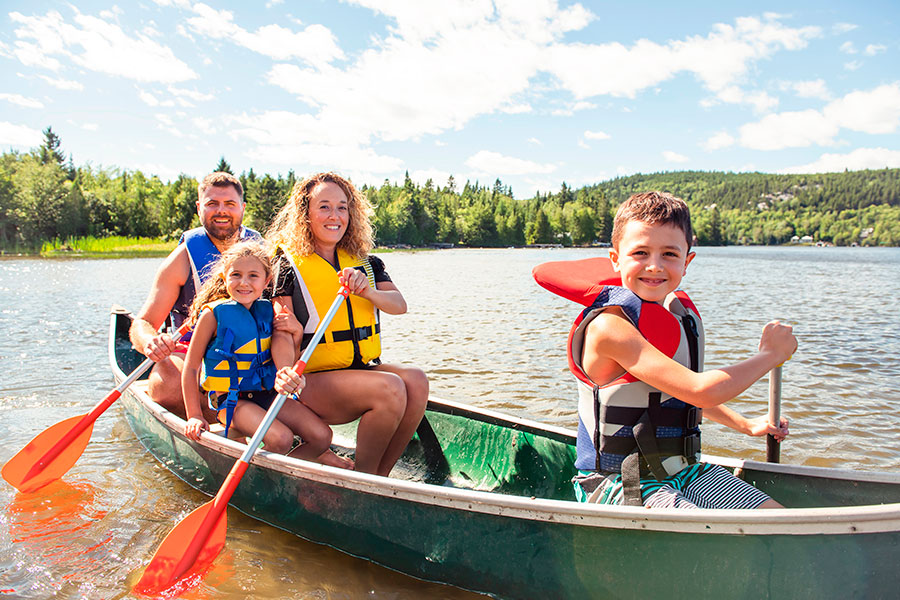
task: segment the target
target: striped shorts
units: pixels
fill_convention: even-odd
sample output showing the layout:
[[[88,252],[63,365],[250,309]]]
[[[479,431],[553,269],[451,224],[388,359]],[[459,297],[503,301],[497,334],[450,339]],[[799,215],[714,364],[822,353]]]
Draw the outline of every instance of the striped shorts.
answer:
[[[668,508],[756,509],[771,497],[735,476],[722,466],[703,463],[688,466],[675,475],[661,480],[650,478],[641,478],[641,495],[644,507]],[[579,501],[606,504],[623,504],[621,474],[605,475],[593,472],[583,472],[573,480]]]

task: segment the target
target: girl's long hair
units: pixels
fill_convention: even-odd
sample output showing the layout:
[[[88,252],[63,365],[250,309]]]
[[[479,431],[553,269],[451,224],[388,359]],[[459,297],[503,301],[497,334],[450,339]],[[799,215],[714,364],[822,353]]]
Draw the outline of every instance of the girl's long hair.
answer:
[[[266,239],[274,246],[283,245],[303,256],[312,255],[315,250],[315,240],[310,229],[309,210],[310,196],[314,188],[321,183],[330,182],[339,186],[348,198],[349,221],[347,230],[336,246],[354,257],[364,258],[374,246],[374,236],[370,218],[372,207],[366,196],[357,190],[350,181],[332,171],[313,175],[295,184],[290,197],[274,219],[266,234]]]
[[[206,304],[228,297],[225,281],[226,272],[236,260],[246,257],[256,257],[263,266],[267,279],[272,277],[271,254],[266,244],[260,240],[250,240],[236,243],[223,252],[217,261],[210,266],[210,274],[205,282],[197,292],[191,306],[189,319],[192,324],[196,324],[201,310]]]

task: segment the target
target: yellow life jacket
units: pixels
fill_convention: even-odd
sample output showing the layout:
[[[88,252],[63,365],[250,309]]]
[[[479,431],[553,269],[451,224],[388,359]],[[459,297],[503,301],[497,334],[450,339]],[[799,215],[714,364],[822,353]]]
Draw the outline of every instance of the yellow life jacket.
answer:
[[[306,372],[313,372],[345,368],[354,365],[362,365],[378,358],[381,352],[379,311],[367,300],[351,294],[336,314],[306,366]],[[331,305],[338,290],[338,272],[345,267],[355,267],[365,271],[370,287],[375,290],[374,272],[367,257],[361,259],[350,255],[341,249],[337,249],[338,264],[337,269],[316,253],[306,256],[300,256],[286,246],[279,246],[292,265],[296,280],[292,300],[294,312],[304,329],[304,337],[301,348],[305,348],[320,321]]]

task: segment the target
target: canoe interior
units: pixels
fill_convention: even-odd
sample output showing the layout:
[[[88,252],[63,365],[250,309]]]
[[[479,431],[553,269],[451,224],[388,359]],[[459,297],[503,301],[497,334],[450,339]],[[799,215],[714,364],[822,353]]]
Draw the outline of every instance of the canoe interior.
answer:
[[[523,422],[439,402],[430,402],[425,418],[434,436],[420,429],[392,473],[391,477],[435,485],[521,496],[574,501],[571,479],[574,475],[575,443],[574,435],[541,428],[540,424]],[[900,503],[900,484],[892,479],[871,481],[831,475],[833,469],[810,469],[808,473],[795,473],[760,463],[747,463],[737,472],[741,477],[778,500],[787,507],[800,508],[848,506]],[[132,349],[127,333],[132,317],[125,311],[116,311],[114,348],[116,364],[125,373],[132,371],[145,358]],[[351,455],[356,433],[356,423],[334,427],[337,452]]]

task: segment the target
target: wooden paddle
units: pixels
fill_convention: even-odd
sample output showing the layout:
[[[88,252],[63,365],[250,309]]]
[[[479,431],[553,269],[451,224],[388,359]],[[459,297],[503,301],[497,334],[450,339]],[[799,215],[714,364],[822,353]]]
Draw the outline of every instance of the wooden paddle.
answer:
[[[200,572],[214,560],[225,543],[226,529],[226,507],[265,434],[275,419],[287,396],[279,393],[248,444],[246,450],[232,468],[215,497],[209,502],[194,510],[171,530],[155,553],[133,591],[144,595],[154,595],[172,587],[186,575]],[[349,287],[343,285],[325,316],[318,325],[308,345],[293,368],[298,374],[302,374],[311,355],[341,304],[349,295]]]
[[[149,369],[155,362],[149,358],[144,361],[117,387],[112,391],[87,414],[75,416],[57,423],[36,436],[22,449],[5,463],[2,469],[2,478],[21,492],[32,492],[59,478],[71,468],[82,454],[92,434],[93,425],[97,418],[115,402],[129,386]],[[177,331],[174,340],[179,341],[190,329],[190,325],[186,321]]]

